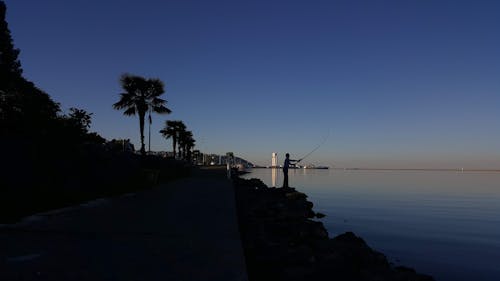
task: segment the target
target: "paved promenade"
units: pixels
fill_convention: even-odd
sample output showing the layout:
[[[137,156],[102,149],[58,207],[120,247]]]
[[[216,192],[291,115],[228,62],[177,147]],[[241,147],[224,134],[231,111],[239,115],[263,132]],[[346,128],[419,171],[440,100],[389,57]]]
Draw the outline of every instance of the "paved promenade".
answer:
[[[155,189],[106,200],[98,200],[85,205],[33,217],[13,226],[0,226],[0,280],[5,281],[16,280],[169,280],[247,280],[244,258],[237,225],[234,192],[231,185],[220,171],[202,171],[195,172],[193,177],[162,185]]]

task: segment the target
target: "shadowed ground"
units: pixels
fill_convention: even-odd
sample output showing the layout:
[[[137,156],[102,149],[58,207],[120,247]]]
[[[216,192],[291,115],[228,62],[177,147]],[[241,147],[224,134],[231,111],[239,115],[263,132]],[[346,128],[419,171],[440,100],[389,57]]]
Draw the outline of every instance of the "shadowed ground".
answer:
[[[0,227],[0,280],[247,280],[245,265],[237,223],[234,192],[230,182],[225,179],[223,171],[200,170],[195,172],[192,177],[162,185],[155,189],[108,200],[97,200],[86,205],[33,217],[18,224]]]

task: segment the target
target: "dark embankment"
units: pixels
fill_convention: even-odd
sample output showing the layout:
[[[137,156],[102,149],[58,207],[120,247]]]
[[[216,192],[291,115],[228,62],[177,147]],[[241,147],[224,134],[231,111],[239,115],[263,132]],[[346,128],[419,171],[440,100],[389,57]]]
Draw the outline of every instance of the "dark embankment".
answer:
[[[150,187],[159,182],[189,174],[190,167],[184,162],[166,159],[155,156],[141,156],[136,154],[110,149],[103,145],[82,145],[53,149],[18,138],[8,143],[4,139],[0,142],[3,146],[11,148],[2,153],[2,162],[5,164],[0,171],[0,223],[13,223],[24,217],[32,214],[73,205],[97,198],[114,196]]]
[[[245,180],[237,178],[234,182],[236,193],[240,230],[246,258],[247,268],[250,280],[336,280],[369,281],[381,280],[394,281],[430,281],[435,279],[429,276],[416,273],[413,269],[402,267],[392,267],[384,255],[371,249],[362,239],[351,232],[345,233],[334,238],[329,238],[326,230],[321,222],[310,220],[318,215],[312,210],[313,204],[306,200],[307,196],[293,189],[269,188],[258,179]]]

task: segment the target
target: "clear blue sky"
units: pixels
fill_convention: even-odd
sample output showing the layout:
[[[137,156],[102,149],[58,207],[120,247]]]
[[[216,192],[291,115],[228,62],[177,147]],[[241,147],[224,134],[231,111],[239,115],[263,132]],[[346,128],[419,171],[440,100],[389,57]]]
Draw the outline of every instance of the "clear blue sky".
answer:
[[[194,133],[199,150],[221,154],[230,151],[258,164],[269,164],[271,152],[290,153],[297,158],[313,149],[330,132],[327,142],[306,161],[343,167],[429,167],[500,168],[500,1],[186,1],[127,1],[7,0],[9,25],[16,45],[20,50],[25,76],[47,92],[66,109],[75,106],[94,113],[92,129],[107,138],[129,138],[139,147],[138,119],[111,109],[120,92],[118,77],[124,72],[162,79],[166,84],[166,98],[173,113],[165,116],[154,115],[152,150],[170,150],[171,145],[157,133],[166,119],[182,119]]]

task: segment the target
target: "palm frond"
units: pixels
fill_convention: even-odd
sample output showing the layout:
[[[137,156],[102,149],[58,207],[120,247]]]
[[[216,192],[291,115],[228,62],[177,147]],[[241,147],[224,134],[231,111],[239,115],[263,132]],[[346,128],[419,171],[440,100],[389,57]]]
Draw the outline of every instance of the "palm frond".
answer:
[[[157,97],[161,95],[165,92],[164,87],[164,83],[159,79],[149,79],[147,80],[148,86],[148,91],[152,97]]]
[[[120,95],[121,97],[119,101],[113,104],[113,107],[116,109],[122,109],[127,108],[133,105],[134,103],[134,101],[133,96],[127,93],[121,93]]]
[[[128,108],[124,111],[124,115],[129,115],[127,116],[134,115],[136,114],[136,108],[134,107],[130,107]]]
[[[157,106],[161,105],[165,105],[167,102],[166,100],[156,97],[155,97],[151,99],[151,104]]]
[[[162,105],[160,106],[154,106],[152,107],[153,111],[154,112],[162,114],[170,114],[171,112],[171,110],[166,107]]]
[[[168,139],[174,136],[175,134],[175,132],[171,130],[167,129],[163,129],[159,131],[162,135],[164,137],[167,139]]]

